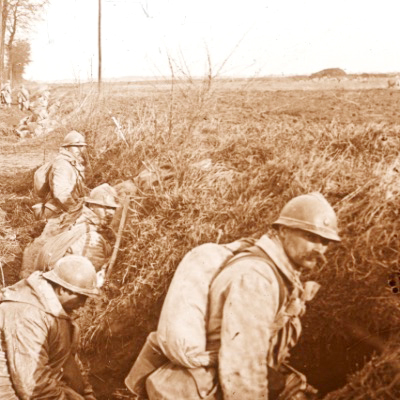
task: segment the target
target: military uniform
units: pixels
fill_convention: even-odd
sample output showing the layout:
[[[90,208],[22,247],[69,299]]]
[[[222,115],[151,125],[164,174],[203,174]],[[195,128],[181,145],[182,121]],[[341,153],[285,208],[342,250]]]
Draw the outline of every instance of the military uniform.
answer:
[[[146,381],[146,391],[150,400],[218,399],[233,400],[273,399],[277,393],[284,391],[287,377],[294,373],[299,382],[304,378],[301,374],[289,367],[287,363],[290,349],[296,344],[301,332],[300,316],[305,312],[305,303],[313,298],[320,286],[314,282],[307,282],[304,286],[300,280],[300,273],[296,271],[286,255],[278,238],[264,235],[254,246],[232,258],[211,284],[209,295],[207,329],[207,351],[218,354],[217,364],[196,368],[187,369],[171,363],[163,354],[154,335],[149,337],[150,359],[144,362],[148,365],[137,363],[139,375],[148,368],[151,373]],[[151,357],[155,357],[156,362],[152,364]],[[301,384],[306,387],[305,379]]]
[[[65,214],[57,219],[50,220],[43,231],[41,236],[35,239],[24,251],[20,277],[25,278],[31,273],[36,270],[45,270],[53,266],[56,261],[62,257],[69,254],[84,256],[90,260],[97,271],[101,269],[108,260],[111,255],[112,250],[110,245],[99,231],[100,223],[99,219],[93,211],[84,206],[79,216],[76,220],[70,227],[63,229],[62,226]]]
[[[77,335],[75,326],[56,296],[52,287],[39,271],[27,278],[8,288],[3,291],[0,306],[0,327],[1,337],[0,360],[0,399],[5,400],[28,400],[32,399],[65,400],[82,400],[85,399],[69,386],[64,379],[64,368],[72,355],[72,349],[76,348]],[[86,389],[91,392],[89,385]]]

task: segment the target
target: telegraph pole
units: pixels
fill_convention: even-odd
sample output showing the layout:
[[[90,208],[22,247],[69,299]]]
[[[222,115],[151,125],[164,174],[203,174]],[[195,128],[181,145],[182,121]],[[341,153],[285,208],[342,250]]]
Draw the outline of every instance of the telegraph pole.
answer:
[[[4,38],[3,31],[3,25],[4,21],[3,14],[4,0],[0,0],[0,82],[1,84],[3,79],[4,59],[4,43],[3,36]]]
[[[102,81],[102,63],[101,34],[101,1],[103,0],[98,0],[98,90],[100,93]]]

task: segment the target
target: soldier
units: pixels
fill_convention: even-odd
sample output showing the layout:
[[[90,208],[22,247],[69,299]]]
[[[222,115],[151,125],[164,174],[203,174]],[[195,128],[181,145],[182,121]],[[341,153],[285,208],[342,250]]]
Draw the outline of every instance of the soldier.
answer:
[[[21,111],[28,110],[29,110],[30,106],[30,94],[23,84],[21,84],[20,89],[17,95],[18,101],[18,106]]]
[[[111,254],[111,248],[105,232],[109,226],[118,207],[116,190],[107,184],[102,184],[91,191],[89,197],[85,197],[85,205],[75,213],[66,213],[57,218],[51,219],[47,224],[40,237],[36,238],[24,251],[21,273],[21,277],[25,278],[35,270],[51,268],[57,260],[69,254],[80,255],[87,257],[98,272],[106,264]]]
[[[311,193],[293,198],[283,208],[278,219],[273,224],[275,233],[263,236],[252,246],[223,264],[209,287],[207,313],[205,318],[206,346],[201,356],[195,359],[194,345],[187,350],[199,367],[189,368],[172,361],[162,350],[159,333],[150,335],[125,382],[133,393],[146,396],[151,400],[217,399],[230,400],[254,400],[271,399],[288,400],[314,398],[316,390],[307,384],[305,376],[288,364],[289,350],[298,342],[301,331],[300,317],[305,313],[305,303],[314,297],[319,287],[316,282],[301,283],[301,272],[313,270],[323,258],[329,243],[340,241],[337,230],[337,220],[334,210],[320,193]],[[193,291],[187,290],[187,305],[196,302],[197,286]],[[170,348],[185,350],[185,341],[178,343],[171,338]],[[203,305],[195,303],[196,309]],[[168,291],[167,299],[172,300]],[[182,325],[183,336],[186,329]],[[169,313],[171,319],[174,313]]]
[[[79,332],[76,325],[71,318],[71,313],[84,305],[88,297],[95,297],[98,293],[95,269],[87,258],[79,256],[67,256],[58,261],[53,270],[43,273],[38,271],[15,284],[3,290],[0,306],[0,330],[1,336],[0,359],[0,396],[1,400],[38,399],[95,400],[92,389],[83,377],[78,365],[75,354],[79,338]]]
[[[1,104],[3,104],[7,107],[5,108],[11,108],[12,98],[12,92],[10,80],[7,80],[5,84],[2,87],[0,93],[1,100]]]
[[[33,206],[35,215],[38,219],[42,218],[47,219],[57,217],[63,212],[67,212],[77,206],[78,200],[84,197],[85,193],[85,162],[86,144],[84,136],[76,131],[71,131],[65,137],[58,155],[53,161],[41,167],[35,174],[35,193],[44,200],[44,201]]]

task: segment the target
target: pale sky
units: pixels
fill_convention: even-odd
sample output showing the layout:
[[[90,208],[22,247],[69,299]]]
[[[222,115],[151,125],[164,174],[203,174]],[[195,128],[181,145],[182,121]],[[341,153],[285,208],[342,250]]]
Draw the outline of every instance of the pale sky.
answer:
[[[207,48],[214,73],[222,66],[220,76],[251,76],[309,74],[325,68],[343,68],[347,73],[362,72],[400,72],[400,1],[396,0],[236,0],[102,0],[102,45],[104,78],[131,76],[170,76],[168,54],[177,66],[186,66],[193,77],[207,74]],[[74,81],[82,81],[97,77],[97,36],[98,0],[50,0],[50,4],[30,35],[32,63],[27,67],[25,79],[51,81],[68,79]]]

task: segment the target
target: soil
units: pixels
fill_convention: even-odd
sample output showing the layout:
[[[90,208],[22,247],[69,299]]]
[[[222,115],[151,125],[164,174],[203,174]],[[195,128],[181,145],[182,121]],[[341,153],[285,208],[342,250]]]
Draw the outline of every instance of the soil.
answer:
[[[33,170],[56,155],[60,139],[55,135],[28,139],[21,139],[14,133],[14,129],[18,124],[19,120],[27,114],[18,109],[14,104],[11,109],[0,109],[0,195],[0,210],[4,216],[0,221],[1,245],[0,260],[3,265],[6,286],[15,283],[18,279],[23,247],[30,241],[33,234],[42,228],[39,223],[34,221],[31,206],[34,202],[31,194]],[[3,251],[9,247],[10,251]]]

